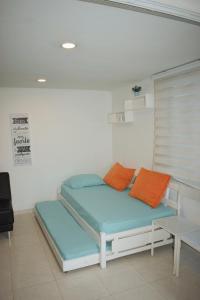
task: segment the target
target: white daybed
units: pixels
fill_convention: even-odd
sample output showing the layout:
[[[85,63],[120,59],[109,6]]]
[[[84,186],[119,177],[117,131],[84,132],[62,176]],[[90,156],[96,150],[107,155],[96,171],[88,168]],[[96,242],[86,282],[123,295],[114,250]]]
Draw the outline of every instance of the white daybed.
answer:
[[[176,184],[170,183],[161,205],[154,209],[140,201],[130,197],[127,190],[123,192],[118,192],[107,186],[100,186],[77,189],[72,189],[63,184],[59,192],[59,198],[64,206],[81,226],[91,235],[99,246],[100,250],[100,262],[101,268],[106,268],[106,262],[113,259],[142,251],[151,249],[152,224],[152,220],[158,218],[165,217],[179,213],[179,198],[178,187]],[[172,236],[159,227],[154,233],[154,247],[162,246],[173,242]],[[135,210],[137,207],[139,211],[139,218]],[[110,250],[106,251],[109,243]],[[176,197],[172,200],[171,194]],[[76,267],[79,268],[78,262]],[[133,218],[136,217],[136,222]],[[93,262],[88,263],[88,266]]]

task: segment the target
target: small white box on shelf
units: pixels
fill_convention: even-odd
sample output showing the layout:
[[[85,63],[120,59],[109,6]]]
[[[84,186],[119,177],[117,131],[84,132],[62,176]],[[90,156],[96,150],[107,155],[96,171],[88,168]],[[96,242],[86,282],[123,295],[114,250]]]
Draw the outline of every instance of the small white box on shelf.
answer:
[[[125,121],[125,116],[124,112],[118,112],[116,113],[112,113],[108,114],[108,122],[111,123],[121,123]]]
[[[114,123],[126,123],[133,122],[134,118],[133,111],[126,111],[124,112],[120,112],[112,113],[108,114],[108,122],[113,124]]]
[[[125,103],[125,111],[128,110],[132,110],[143,109],[145,106],[145,97],[143,96],[136,96],[138,97],[134,97],[136,98],[131,100],[126,100]]]
[[[130,100],[125,100],[124,107],[125,105],[125,111],[128,110],[142,110],[149,109],[154,107],[154,99],[152,94],[144,94],[146,95],[137,96],[133,97],[135,98]]]

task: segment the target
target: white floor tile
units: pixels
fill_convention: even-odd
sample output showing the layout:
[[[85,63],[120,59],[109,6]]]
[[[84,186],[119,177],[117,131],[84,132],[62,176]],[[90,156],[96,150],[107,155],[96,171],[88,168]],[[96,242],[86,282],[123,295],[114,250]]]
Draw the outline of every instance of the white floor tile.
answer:
[[[80,300],[78,299],[85,300],[94,300],[109,296],[109,294],[107,290],[103,285],[99,279],[91,273],[83,274],[81,275],[77,273],[60,280],[58,280],[58,285],[61,291],[62,296],[64,300]]]
[[[107,269],[103,270],[97,275],[100,279],[105,287],[107,288],[111,295],[112,294],[120,292],[125,291],[131,288],[140,286],[144,284],[145,284],[145,282],[141,275],[137,272],[127,265],[123,265],[113,266]]]
[[[114,296],[114,300],[152,300],[163,300],[163,298],[158,292],[148,285],[145,285],[139,288],[131,289],[125,292],[121,293],[118,294]],[[168,300],[170,300],[169,298]]]
[[[31,213],[17,216],[12,237],[12,243],[10,248],[6,232],[0,235],[0,300],[20,300],[54,300],[72,300],[76,299],[87,300],[148,300],[200,300],[200,254],[182,243],[181,254],[180,277],[178,278],[172,275],[173,261],[173,252],[172,245],[162,247],[155,249],[155,254],[152,258],[149,251],[147,251],[112,261],[107,263],[107,268],[103,270],[97,265],[81,269],[63,273],[58,264],[39,226]]]
[[[3,300],[12,299],[12,281],[10,269],[4,270],[0,269],[0,299]]]
[[[16,290],[14,296],[14,300],[61,300],[61,295],[60,297],[59,291],[57,287],[56,282],[50,282],[52,283],[47,283],[39,285],[36,285],[31,287],[23,288]]]
[[[41,244],[33,243],[32,245],[24,243],[26,244],[20,246],[19,244],[11,249],[11,267],[13,283],[13,288],[16,289],[33,285],[41,283],[49,282],[54,280],[47,257],[46,256]]]

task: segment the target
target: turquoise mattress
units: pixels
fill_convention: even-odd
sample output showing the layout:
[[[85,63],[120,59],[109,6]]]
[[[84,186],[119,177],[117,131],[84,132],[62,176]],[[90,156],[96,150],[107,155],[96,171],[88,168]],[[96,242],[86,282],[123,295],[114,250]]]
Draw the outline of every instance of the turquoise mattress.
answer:
[[[99,248],[96,244],[94,240],[86,233],[74,219],[67,211],[59,201],[44,201],[36,204],[35,208],[47,230],[57,247],[61,255],[64,260],[77,258],[97,253],[99,253]]]
[[[141,227],[144,226],[151,225],[153,219],[176,215],[176,211],[173,209],[160,204],[157,208],[152,208],[141,201],[133,198],[128,195],[129,190],[119,192],[106,185],[87,187],[77,189],[73,189],[63,184],[61,187],[61,195],[65,198],[62,200],[63,204],[67,201],[79,214],[84,219],[98,232],[113,233]]]

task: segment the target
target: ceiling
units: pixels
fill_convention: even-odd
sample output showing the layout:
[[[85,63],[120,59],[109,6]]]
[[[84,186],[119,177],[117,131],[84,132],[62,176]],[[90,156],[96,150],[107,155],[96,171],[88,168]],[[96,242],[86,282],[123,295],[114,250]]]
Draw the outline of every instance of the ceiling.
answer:
[[[122,84],[142,79],[163,70],[200,58],[200,27],[173,20],[151,15],[118,8],[75,0],[59,0],[55,1],[43,0],[18,0],[12,1],[0,0],[0,87],[41,87],[36,81],[36,77],[46,77],[48,81],[43,86],[49,88],[76,88],[109,90]],[[59,45],[66,41],[74,41],[78,46],[72,50],[63,50]]]

